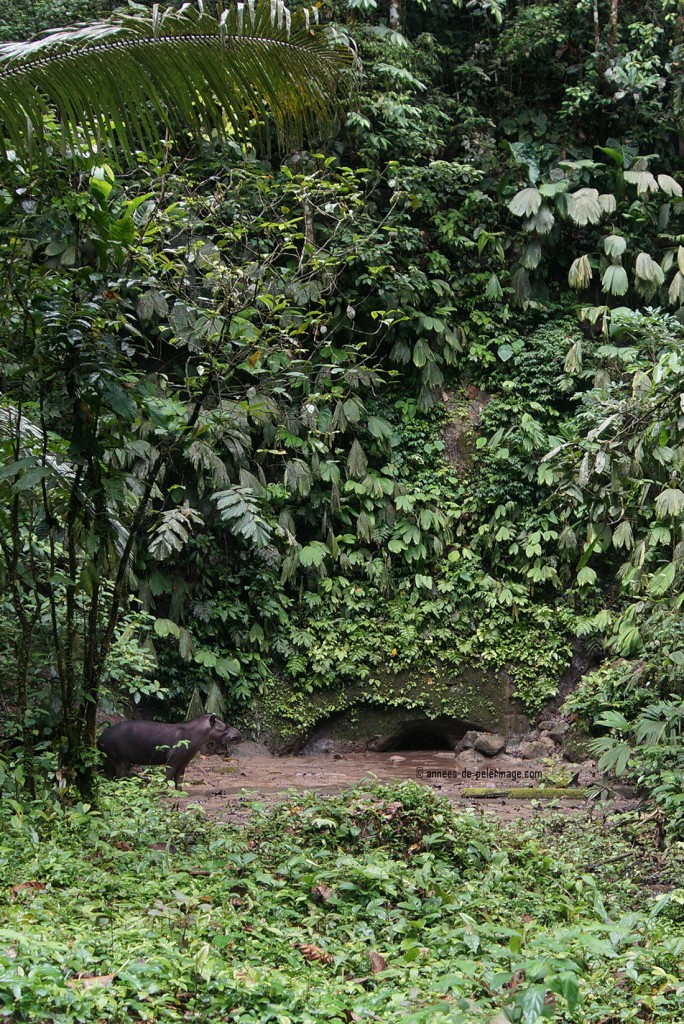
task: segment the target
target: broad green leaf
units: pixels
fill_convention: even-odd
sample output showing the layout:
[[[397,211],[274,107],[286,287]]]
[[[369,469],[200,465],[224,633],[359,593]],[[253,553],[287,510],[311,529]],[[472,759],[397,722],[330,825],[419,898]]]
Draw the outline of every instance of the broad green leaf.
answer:
[[[598,204],[602,215],[609,215],[615,212],[617,208],[617,203],[616,196],[611,193],[603,194],[598,196]]]
[[[659,569],[651,578],[647,587],[647,594],[652,597],[659,597],[665,594],[671,587],[674,581],[676,572],[676,567],[675,563],[671,562]]]
[[[620,712],[613,710],[607,710],[599,714],[595,719],[595,724],[603,728],[612,729],[624,732],[630,731],[630,724],[627,718]]]
[[[321,542],[314,541],[301,549],[299,553],[299,561],[302,566],[307,567],[312,566],[319,567],[330,554],[328,547]]]
[[[546,989],[544,985],[532,985],[524,991],[521,1002],[521,1011],[520,1024],[537,1024],[544,1008],[544,1002],[546,993]]]
[[[598,765],[602,771],[611,771],[617,776],[622,775],[627,767],[632,751],[631,747],[625,743],[616,743],[599,758]]]
[[[413,362],[416,367],[421,368],[425,365],[429,358],[432,358],[432,352],[429,344],[425,338],[419,338],[416,342],[413,349],[412,358]]]
[[[367,426],[369,431],[375,438],[388,438],[392,436],[393,430],[392,425],[386,420],[380,417],[374,416],[368,416]]]
[[[179,626],[171,620],[161,618],[163,619],[156,619],[153,627],[156,634],[161,637],[165,637],[170,635],[176,638],[179,638],[180,632]]]

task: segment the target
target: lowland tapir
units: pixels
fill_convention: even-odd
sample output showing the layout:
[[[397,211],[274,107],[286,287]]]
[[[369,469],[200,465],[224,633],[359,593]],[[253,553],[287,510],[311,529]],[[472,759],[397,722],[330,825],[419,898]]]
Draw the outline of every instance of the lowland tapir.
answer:
[[[190,721],[175,724],[144,720],[122,721],[105,730],[97,740],[97,746],[107,757],[107,768],[114,777],[123,777],[131,764],[166,765],[166,778],[175,782],[177,788],[182,781],[185,769],[194,756],[211,740],[240,741],[245,738],[238,730],[224,723],[213,714],[205,714]]]

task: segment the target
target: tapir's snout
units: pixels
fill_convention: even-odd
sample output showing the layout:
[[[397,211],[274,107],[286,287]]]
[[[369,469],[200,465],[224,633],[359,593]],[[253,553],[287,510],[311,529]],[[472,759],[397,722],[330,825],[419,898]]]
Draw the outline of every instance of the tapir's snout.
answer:
[[[244,740],[244,735],[237,729],[228,725],[224,734],[222,738],[229,742],[240,742]]]

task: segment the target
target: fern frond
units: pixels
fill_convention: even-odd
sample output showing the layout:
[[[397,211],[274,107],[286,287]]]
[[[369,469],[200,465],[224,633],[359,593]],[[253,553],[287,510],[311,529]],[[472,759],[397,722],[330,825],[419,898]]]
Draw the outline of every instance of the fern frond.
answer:
[[[153,557],[162,560],[175,552],[181,551],[190,538],[193,526],[204,523],[202,516],[185,501],[181,506],[164,511],[160,514],[158,523],[150,532],[152,539],[149,546],[149,552]]]

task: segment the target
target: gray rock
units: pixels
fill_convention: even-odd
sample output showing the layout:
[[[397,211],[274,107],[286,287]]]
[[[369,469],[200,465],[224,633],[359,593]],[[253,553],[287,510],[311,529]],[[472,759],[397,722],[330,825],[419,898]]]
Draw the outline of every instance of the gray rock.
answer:
[[[546,758],[555,752],[555,743],[549,738],[545,736],[536,740],[524,742],[520,744],[519,755],[525,759],[533,760]]]
[[[570,728],[569,722],[560,721],[553,728],[549,730],[548,734],[551,739],[558,744],[562,743],[565,736]]]
[[[253,741],[245,740],[233,747],[232,754],[240,759],[259,756],[269,757],[272,756],[268,748],[264,745]]]
[[[455,754],[458,754],[466,750],[473,749],[475,745],[476,740],[483,734],[475,730],[468,730],[455,746],[454,749]]]
[[[506,746],[506,738],[499,734],[481,733],[473,745],[475,750],[489,757],[497,756]]]

